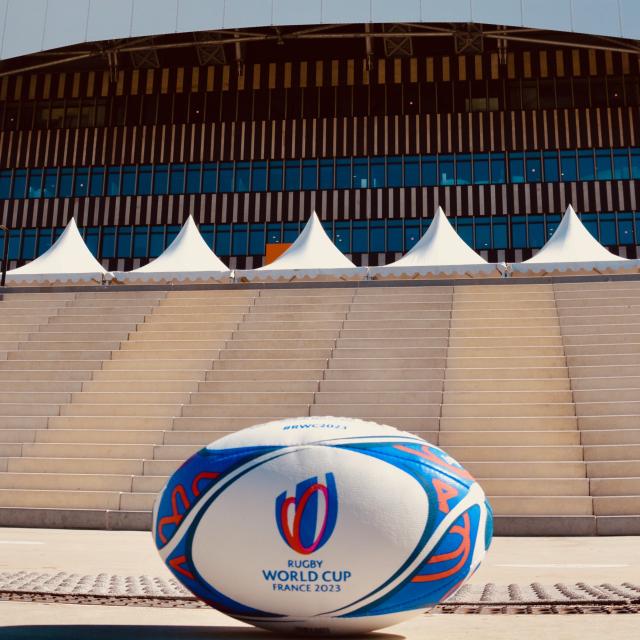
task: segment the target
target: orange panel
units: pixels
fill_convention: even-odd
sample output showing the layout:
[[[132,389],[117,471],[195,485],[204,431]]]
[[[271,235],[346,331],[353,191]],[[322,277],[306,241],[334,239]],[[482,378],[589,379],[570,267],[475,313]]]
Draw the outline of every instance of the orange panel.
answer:
[[[291,243],[268,243],[266,246],[266,254],[264,262],[264,265],[270,264],[274,261],[288,249],[291,245]]]

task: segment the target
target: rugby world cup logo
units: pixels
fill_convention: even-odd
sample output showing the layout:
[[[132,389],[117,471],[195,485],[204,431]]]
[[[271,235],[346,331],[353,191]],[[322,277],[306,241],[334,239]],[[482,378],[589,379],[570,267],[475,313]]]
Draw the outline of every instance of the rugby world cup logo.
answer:
[[[323,547],[332,535],[336,524],[338,508],[338,499],[335,480],[333,473],[327,473],[325,477],[325,484],[319,482],[317,477],[312,477],[297,484],[294,496],[289,496],[287,492],[283,492],[277,497],[275,505],[275,517],[279,532],[286,544],[293,550],[302,555],[309,555]]]

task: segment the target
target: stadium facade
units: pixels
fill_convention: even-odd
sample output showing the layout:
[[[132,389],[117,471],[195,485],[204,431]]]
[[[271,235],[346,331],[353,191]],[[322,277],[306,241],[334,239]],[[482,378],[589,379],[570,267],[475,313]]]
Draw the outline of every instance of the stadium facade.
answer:
[[[268,245],[291,242],[314,209],[340,249],[362,265],[385,264],[409,249],[426,229],[438,204],[447,211],[461,236],[487,259],[517,261],[528,257],[551,235],[568,203],[573,204],[592,233],[606,246],[625,257],[637,257],[640,235],[640,4],[633,0],[422,0],[21,0],[0,0],[0,221],[10,229],[9,256],[14,267],[47,249],[71,216],[75,216],[92,251],[111,269],[128,269],[160,254],[190,212],[218,255],[234,269],[261,266]]]

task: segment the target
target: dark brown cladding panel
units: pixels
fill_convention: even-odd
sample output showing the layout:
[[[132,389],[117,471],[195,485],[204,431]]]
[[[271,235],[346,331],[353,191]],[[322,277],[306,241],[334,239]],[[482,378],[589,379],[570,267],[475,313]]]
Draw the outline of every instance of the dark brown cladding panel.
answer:
[[[397,116],[381,116],[273,121],[166,125],[0,132],[0,160],[2,167],[18,168],[29,167],[188,162],[370,155],[397,155],[465,153],[637,146],[640,127],[640,110],[635,107],[452,114],[436,114]]]

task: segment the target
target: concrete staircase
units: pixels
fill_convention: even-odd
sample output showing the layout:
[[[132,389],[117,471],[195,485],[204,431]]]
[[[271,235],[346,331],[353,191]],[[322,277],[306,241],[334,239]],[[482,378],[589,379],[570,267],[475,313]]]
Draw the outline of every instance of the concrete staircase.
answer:
[[[605,282],[558,285],[493,284],[468,286],[314,287],[163,291],[114,290],[101,292],[7,294],[0,304],[0,381],[0,525],[146,529],[155,495],[182,460],[207,443],[231,431],[273,419],[304,415],[358,416],[415,432],[446,449],[474,473],[491,497],[499,534],[549,534],[640,533],[640,334],[640,282]]]

